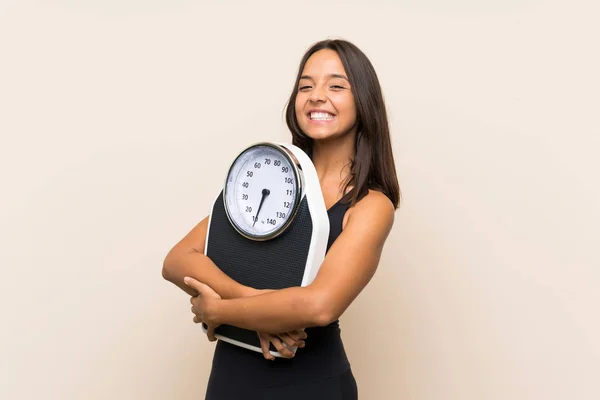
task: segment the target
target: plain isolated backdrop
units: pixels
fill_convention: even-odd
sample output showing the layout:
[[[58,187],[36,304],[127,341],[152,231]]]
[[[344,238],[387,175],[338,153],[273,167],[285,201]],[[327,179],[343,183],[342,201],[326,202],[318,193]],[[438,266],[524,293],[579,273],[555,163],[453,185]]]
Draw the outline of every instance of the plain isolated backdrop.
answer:
[[[379,75],[387,103],[403,200],[376,276],[342,318],[343,335],[363,400],[595,400],[600,398],[600,263],[599,114],[600,109],[599,8],[597,1],[463,0],[248,2],[239,1],[131,0],[0,0],[0,328],[0,399],[203,399],[213,348],[192,320],[187,296],[161,278],[162,262],[169,248],[207,214],[233,156],[243,147],[258,140],[291,140],[281,116],[302,54],[314,42],[331,36],[354,41],[371,59]]]

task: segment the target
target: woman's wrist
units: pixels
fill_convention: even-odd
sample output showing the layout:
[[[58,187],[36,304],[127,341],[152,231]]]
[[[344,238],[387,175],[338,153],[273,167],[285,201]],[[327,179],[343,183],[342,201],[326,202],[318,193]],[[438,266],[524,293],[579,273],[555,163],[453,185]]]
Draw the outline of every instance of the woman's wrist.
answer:
[[[237,292],[237,296],[238,298],[245,297],[249,297],[254,296],[260,293],[260,291],[251,287],[243,285],[239,285],[241,286]]]
[[[240,287],[238,290],[238,296],[236,297],[250,297],[259,295],[267,293],[274,291],[275,290],[267,289],[256,289],[248,286],[240,285]]]
[[[205,316],[206,317],[206,321],[209,326],[217,326],[221,325],[225,323],[223,319],[223,307],[228,300],[224,299],[220,299],[213,302],[210,307],[207,307],[207,312]]]

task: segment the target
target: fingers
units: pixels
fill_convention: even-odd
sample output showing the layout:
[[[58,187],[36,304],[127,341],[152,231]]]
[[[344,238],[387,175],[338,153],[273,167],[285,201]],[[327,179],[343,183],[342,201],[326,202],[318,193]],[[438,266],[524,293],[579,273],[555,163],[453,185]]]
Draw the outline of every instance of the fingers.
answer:
[[[288,335],[296,341],[301,341],[307,338],[307,335],[304,330],[297,330],[295,331],[287,332],[286,334]]]
[[[270,352],[270,341],[267,336],[257,332],[260,340],[260,343],[264,358],[271,361],[275,359],[275,358]]]
[[[184,283],[193,289],[195,289],[199,296],[207,296],[216,298],[221,299],[221,296],[216,292],[209,286],[193,278],[189,277],[184,277]]]
[[[215,328],[210,326],[208,326],[207,333],[208,340],[211,342],[213,342],[217,340],[215,336]]]
[[[190,277],[185,277],[184,279],[184,283],[190,287],[194,289],[199,293],[200,293],[202,288],[205,285],[195,279]]]
[[[280,334],[277,335],[282,342],[289,347],[304,347],[304,341],[296,337],[294,337],[292,332],[288,333],[284,333]]]
[[[281,356],[287,358],[291,358],[295,356],[295,353],[286,347],[279,338],[275,336],[271,336],[270,341],[275,347]]]
[[[271,342],[281,356],[285,358],[290,358],[294,357],[295,353],[286,347],[282,342],[277,336],[262,332],[257,332],[260,340],[261,348],[264,358],[270,360],[276,359],[271,355],[270,350],[270,344]]]
[[[201,313],[197,313],[195,309],[194,310],[194,306],[192,306],[191,309],[191,313],[195,315],[194,319],[195,317],[196,319],[196,317],[201,319],[202,321],[202,315]]]

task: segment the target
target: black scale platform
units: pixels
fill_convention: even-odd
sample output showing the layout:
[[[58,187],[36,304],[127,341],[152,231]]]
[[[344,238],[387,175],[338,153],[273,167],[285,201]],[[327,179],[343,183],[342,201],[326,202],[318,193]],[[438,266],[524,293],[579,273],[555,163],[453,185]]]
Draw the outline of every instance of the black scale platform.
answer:
[[[223,191],[214,204],[210,223],[206,249],[206,255],[227,275],[241,284],[258,289],[282,289],[295,286],[301,286],[312,236],[312,220],[306,198],[301,201],[296,217],[285,232],[273,239],[265,241],[255,241],[245,238],[236,231],[227,218],[223,200]],[[215,329],[215,333],[260,348],[260,342],[256,332],[227,325],[221,325]],[[272,344],[271,350],[276,351]]]

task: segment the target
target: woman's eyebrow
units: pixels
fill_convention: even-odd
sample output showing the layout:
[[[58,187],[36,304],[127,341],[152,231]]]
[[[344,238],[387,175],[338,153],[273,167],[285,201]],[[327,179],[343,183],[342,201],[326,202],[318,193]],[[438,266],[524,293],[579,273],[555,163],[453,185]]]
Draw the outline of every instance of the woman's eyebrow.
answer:
[[[345,76],[340,74],[334,73],[332,73],[327,75],[327,78],[340,78],[345,80],[349,82],[349,79]],[[302,80],[303,79],[314,80],[311,76],[307,75],[303,75],[299,78]]]
[[[349,79],[345,76],[341,74],[332,73],[332,74],[327,75],[331,78],[340,78],[345,80],[349,82]]]

